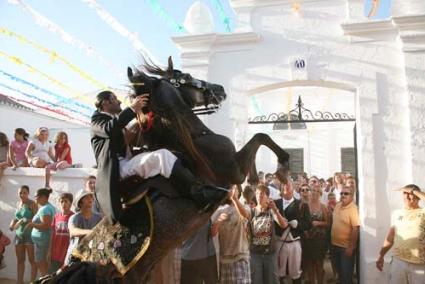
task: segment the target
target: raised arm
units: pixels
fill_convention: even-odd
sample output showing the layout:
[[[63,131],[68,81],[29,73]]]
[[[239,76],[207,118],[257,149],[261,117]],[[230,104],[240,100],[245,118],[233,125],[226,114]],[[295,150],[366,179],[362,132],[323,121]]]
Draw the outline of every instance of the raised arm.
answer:
[[[91,130],[94,135],[104,138],[108,138],[115,135],[115,134],[123,129],[136,115],[134,111],[130,108],[125,108],[118,116],[110,119],[105,119],[105,114],[100,113],[96,113],[92,116],[91,125]]]
[[[269,206],[273,213],[276,219],[276,221],[280,227],[284,229],[288,226],[288,222],[287,221],[280,213],[277,207],[275,202],[271,199],[269,199]]]
[[[416,191],[411,190],[412,195],[413,194],[420,199],[420,200],[425,201],[425,192],[414,190]]]
[[[232,194],[231,197],[231,199],[233,203],[234,204],[236,209],[240,216],[248,220],[250,220],[251,216],[250,212],[246,210],[244,206],[242,205],[237,196],[237,194]]]

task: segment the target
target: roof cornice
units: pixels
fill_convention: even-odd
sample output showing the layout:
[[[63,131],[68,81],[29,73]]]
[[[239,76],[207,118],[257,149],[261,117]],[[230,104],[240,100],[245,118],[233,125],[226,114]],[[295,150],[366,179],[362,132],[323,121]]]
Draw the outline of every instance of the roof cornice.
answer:
[[[385,40],[382,36],[383,32],[392,35],[390,38],[392,40],[397,37],[398,37],[403,44],[403,51],[408,52],[425,52],[425,14],[421,15],[412,15],[393,17],[389,19],[381,20],[344,23],[341,26],[345,35],[355,38],[352,42],[361,42],[366,40],[379,41]]]

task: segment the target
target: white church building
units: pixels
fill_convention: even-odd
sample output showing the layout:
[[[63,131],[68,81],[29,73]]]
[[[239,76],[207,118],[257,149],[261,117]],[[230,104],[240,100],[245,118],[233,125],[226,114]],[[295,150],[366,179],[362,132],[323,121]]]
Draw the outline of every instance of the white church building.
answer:
[[[302,0],[296,7],[291,0],[230,0],[238,21],[238,28],[231,34],[212,34],[212,23],[205,8],[194,6],[185,19],[191,34],[172,38],[181,51],[182,69],[194,75],[223,85],[228,95],[228,99],[219,112],[203,119],[213,130],[231,137],[240,149],[256,131],[270,134],[280,146],[303,154],[301,159],[304,171],[326,177],[334,172],[343,170],[343,149],[357,148],[359,203],[362,224],[360,240],[360,283],[387,283],[387,271],[379,272],[375,267],[375,261],[389,227],[391,211],[402,206],[400,193],[393,190],[411,182],[425,187],[425,94],[425,0],[392,0],[392,17],[382,20],[370,20],[365,16],[363,0]],[[258,116],[268,118],[271,113],[287,113],[294,108],[300,95],[305,107],[314,112],[345,113],[355,118],[355,122],[333,123],[307,123],[303,129],[288,130],[273,124],[249,124],[248,122]],[[257,164],[257,170],[271,171],[275,165],[275,159],[268,151],[261,151]],[[352,131],[356,124],[356,134]]]
[[[228,97],[217,114],[201,117],[211,129],[232,139],[239,150],[256,132],[267,133],[282,147],[291,152],[293,172],[303,171],[325,178],[338,171],[349,171],[358,178],[358,201],[361,219],[359,283],[388,283],[388,264],[381,273],[375,267],[376,258],[390,225],[390,212],[402,206],[401,193],[393,190],[412,182],[425,189],[425,0],[392,0],[392,14],[389,19],[371,20],[364,16],[364,0],[229,0],[236,14],[238,26],[233,33],[215,34],[209,10],[198,1],[189,9],[185,25],[190,33],[172,38],[181,52],[182,70],[198,78],[223,85]],[[89,129],[80,125],[49,120],[37,113],[24,120],[9,119],[27,110],[0,104],[1,125],[7,126],[8,134],[25,122],[31,124],[30,132],[40,125],[76,133],[70,136],[86,141],[74,158],[88,167],[84,169],[68,169],[54,176],[53,187],[61,191],[78,192],[88,174],[94,174],[93,157],[86,154],[89,147]],[[44,184],[43,169],[6,169],[0,185],[0,227],[7,228],[14,213],[17,185],[32,183],[32,191]],[[337,122],[277,123],[273,119],[296,108],[299,97],[314,117],[329,113],[335,118],[340,114],[351,119]],[[257,158],[257,169],[272,173],[276,166],[276,159],[269,150],[261,148]],[[7,249],[5,258],[7,267],[0,272],[0,277],[12,279],[16,276],[16,261],[13,249]],[[264,124],[250,124],[256,121],[269,122]],[[13,234],[6,232],[12,239]]]

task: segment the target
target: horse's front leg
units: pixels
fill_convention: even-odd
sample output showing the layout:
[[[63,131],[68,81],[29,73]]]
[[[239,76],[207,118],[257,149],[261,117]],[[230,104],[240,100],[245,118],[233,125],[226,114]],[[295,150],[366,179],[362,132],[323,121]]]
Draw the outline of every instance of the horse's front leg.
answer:
[[[286,182],[287,175],[289,168],[289,154],[285,151],[271,139],[269,135],[261,133],[256,133],[250,140],[241,150],[236,153],[236,160],[239,166],[241,172],[248,176],[249,173],[249,181],[252,182],[258,181],[255,164],[255,158],[259,147],[263,145],[269,148],[277,156],[278,160],[278,165],[276,173],[278,177],[282,182]]]

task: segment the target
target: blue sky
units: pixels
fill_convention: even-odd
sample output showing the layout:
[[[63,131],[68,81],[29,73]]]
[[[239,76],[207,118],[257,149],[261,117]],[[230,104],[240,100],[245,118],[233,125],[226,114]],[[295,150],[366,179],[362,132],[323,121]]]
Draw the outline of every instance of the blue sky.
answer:
[[[102,56],[115,65],[124,73],[127,66],[131,66],[140,62],[140,58],[128,40],[117,33],[97,15],[95,10],[79,0],[22,0],[28,5],[61,27],[68,33],[96,49]],[[143,43],[156,57],[165,62],[168,55],[172,55],[179,67],[178,51],[172,41],[171,36],[180,34],[175,28],[169,26],[154,11],[152,7],[156,2],[165,11],[168,19],[172,19],[179,23],[183,23],[188,8],[193,4],[194,0],[175,0],[171,1],[159,0],[122,0],[118,1],[106,0],[96,1],[131,32],[136,32]],[[65,43],[58,35],[50,32],[44,27],[37,25],[32,17],[18,6],[10,3],[6,0],[0,0],[0,27],[16,33],[38,44],[54,51],[91,76],[106,85],[123,89],[127,86],[125,78],[119,78],[98,60],[93,56],[87,55],[83,50]],[[49,75],[64,84],[73,88],[82,94],[96,92],[99,88],[86,81],[59,61],[54,61],[46,54],[12,37],[0,34],[0,52],[12,56],[16,56],[22,61]],[[69,92],[46,79],[41,77],[38,72],[30,72],[21,65],[14,64],[3,56],[0,56],[0,71],[6,72],[44,88],[60,96],[67,97],[72,96]],[[53,97],[0,75],[0,92],[14,97],[25,98],[25,96],[4,87],[5,85],[50,101]],[[228,0],[203,0],[202,2],[210,7],[215,23],[215,31],[221,33],[227,32],[225,26],[220,19],[220,15],[214,4],[221,3],[224,10],[224,14],[230,18],[230,28],[235,28],[235,17],[229,5]],[[384,18],[390,15],[390,0],[381,0],[381,4],[376,18]],[[371,0],[366,0],[365,11],[369,8]]]

